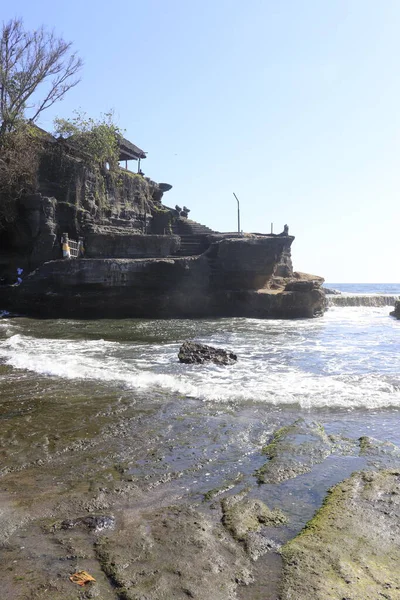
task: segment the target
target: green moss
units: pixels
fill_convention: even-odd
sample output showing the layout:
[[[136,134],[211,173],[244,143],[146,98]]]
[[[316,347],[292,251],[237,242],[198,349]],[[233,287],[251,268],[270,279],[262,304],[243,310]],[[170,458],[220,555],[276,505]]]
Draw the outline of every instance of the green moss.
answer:
[[[364,454],[368,453],[369,447],[370,449],[371,443],[370,438],[367,436],[363,436],[359,438],[360,455],[364,455]]]
[[[277,443],[290,433],[295,432],[297,428],[297,421],[289,426],[284,426],[280,428],[274,432],[270,443],[262,448],[261,453],[271,457],[275,455],[277,446]]]
[[[222,521],[224,525],[236,540],[241,541],[245,540],[246,536],[250,532],[259,530],[263,526],[279,526],[287,522],[285,515],[278,509],[272,511],[261,500],[243,498],[243,493],[220,500],[223,514]]]
[[[297,597],[307,600],[335,600],[339,598],[351,598],[355,600],[375,600],[375,598],[394,598],[392,590],[399,589],[400,579],[398,567],[400,556],[397,541],[391,532],[396,523],[396,515],[381,504],[385,501],[390,510],[390,498],[392,491],[397,489],[397,474],[393,471],[383,471],[378,473],[356,473],[348,479],[329,490],[321,508],[306,525],[301,533],[283,547],[281,553],[284,562],[281,600]]]

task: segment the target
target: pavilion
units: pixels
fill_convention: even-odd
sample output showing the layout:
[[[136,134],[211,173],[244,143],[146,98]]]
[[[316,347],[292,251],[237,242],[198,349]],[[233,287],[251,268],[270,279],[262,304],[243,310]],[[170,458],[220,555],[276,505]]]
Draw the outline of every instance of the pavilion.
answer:
[[[141,160],[146,158],[146,153],[141,149],[122,136],[118,136],[119,154],[119,161],[125,161],[125,169],[128,170],[128,160],[138,160],[138,174],[141,171],[140,166]]]

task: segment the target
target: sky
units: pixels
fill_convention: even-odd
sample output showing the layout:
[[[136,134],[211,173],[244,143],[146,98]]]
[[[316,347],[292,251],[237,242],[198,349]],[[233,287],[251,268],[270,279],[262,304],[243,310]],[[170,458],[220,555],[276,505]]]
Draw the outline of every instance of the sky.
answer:
[[[233,191],[240,200],[242,230],[252,232],[280,232],[286,222],[295,238],[291,249],[294,269],[323,276],[329,282],[400,282],[400,111],[400,0],[168,0],[134,0],[115,4],[101,0],[50,0],[17,0],[2,4],[2,21],[20,16],[29,31],[44,25],[70,42],[84,61],[80,83],[65,96],[64,100],[43,113],[39,125],[51,131],[54,117],[69,118],[77,108],[96,118],[112,109],[127,138],[149,153],[141,168],[155,181],[171,183],[173,187],[162,199],[168,206],[185,205],[191,209],[190,217],[218,231],[237,231],[237,206]]]

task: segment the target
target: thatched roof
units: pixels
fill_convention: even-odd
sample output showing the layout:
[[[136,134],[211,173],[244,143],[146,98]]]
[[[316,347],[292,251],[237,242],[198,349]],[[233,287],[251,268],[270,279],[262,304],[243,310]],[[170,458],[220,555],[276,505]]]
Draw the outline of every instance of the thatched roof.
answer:
[[[119,136],[118,141],[120,152],[119,161],[130,160],[135,160],[142,159],[146,158],[146,153],[141,149],[122,136]]]

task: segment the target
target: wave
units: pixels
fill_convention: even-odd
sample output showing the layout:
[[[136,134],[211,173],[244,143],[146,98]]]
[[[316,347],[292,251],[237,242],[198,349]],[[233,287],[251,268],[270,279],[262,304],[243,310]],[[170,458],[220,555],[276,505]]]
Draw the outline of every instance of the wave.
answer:
[[[0,343],[0,360],[16,369],[28,370],[44,376],[78,380],[96,381],[133,390],[159,390],[188,397],[196,397],[206,401],[267,403],[275,405],[299,405],[304,408],[336,407],[372,409],[393,406],[400,407],[400,379],[396,372],[385,371],[388,350],[382,349],[377,341],[370,340],[363,350],[360,346],[356,353],[357,337],[352,340],[344,337],[310,339],[309,333],[316,327],[314,320],[305,334],[291,340],[291,333],[296,325],[292,323],[287,331],[283,329],[280,337],[274,336],[265,345],[265,335],[250,339],[237,338],[235,348],[239,355],[238,363],[229,368],[212,365],[181,365],[177,359],[179,343],[159,344],[123,343],[101,339],[89,340],[42,339],[15,333]],[[297,331],[304,331],[304,320]],[[398,356],[397,350],[393,348],[394,356]]]
[[[373,307],[394,306],[397,300],[399,300],[399,296],[395,295],[361,294],[355,295],[346,293],[346,294],[331,296],[330,294],[327,298],[327,303],[328,307],[332,306],[351,307]]]

